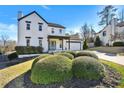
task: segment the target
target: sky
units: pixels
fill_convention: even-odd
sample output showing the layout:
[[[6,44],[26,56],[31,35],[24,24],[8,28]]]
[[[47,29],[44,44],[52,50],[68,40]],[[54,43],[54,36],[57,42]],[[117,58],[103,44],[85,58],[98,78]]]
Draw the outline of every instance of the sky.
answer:
[[[90,25],[92,25],[93,29],[97,32],[101,30],[104,27],[99,26],[98,23],[100,20],[100,19],[97,14],[97,12],[99,12],[106,6],[94,5],[61,5],[48,5],[50,6],[42,5],[8,5],[10,6],[6,5],[7,6],[3,5],[3,7],[1,4],[0,9],[0,34],[7,34],[9,37],[10,38],[8,39],[17,40],[17,15],[18,11],[22,11],[24,15],[25,15],[33,11],[35,11],[39,13],[46,21],[60,24],[66,27],[66,31],[70,31],[79,32],[82,25],[84,25],[86,23]],[[123,6],[114,6],[118,8],[119,7],[119,9],[123,7]]]

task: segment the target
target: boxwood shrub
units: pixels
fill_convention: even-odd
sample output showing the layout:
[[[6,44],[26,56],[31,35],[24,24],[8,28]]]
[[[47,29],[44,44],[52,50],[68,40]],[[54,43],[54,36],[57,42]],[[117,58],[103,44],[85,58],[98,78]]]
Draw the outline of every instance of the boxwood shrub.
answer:
[[[98,80],[104,77],[105,71],[105,70],[104,66],[100,63],[99,63],[97,59],[90,57],[86,56],[82,56],[80,57],[76,57],[78,58],[74,59],[72,63],[73,63],[72,67],[73,75],[78,78],[86,80]]]
[[[66,53],[70,53],[71,54],[75,57],[76,55],[76,51],[66,51]]]
[[[18,58],[18,56],[16,52],[14,52],[9,54],[8,55],[8,59],[11,60]]]
[[[74,57],[72,54],[68,53],[58,53],[58,55],[60,55],[70,58],[68,59],[73,59]]]
[[[47,84],[59,82],[63,82],[67,80],[70,80],[72,76],[72,62],[69,58],[59,55],[52,55],[50,56],[49,56],[43,59],[38,61],[31,70],[31,79],[33,83],[40,84]]]
[[[43,48],[41,47],[27,46],[29,47],[25,46],[16,46],[15,49],[18,54],[38,54],[43,52]]]
[[[83,56],[88,56],[98,59],[98,56],[96,54],[89,51],[80,51],[82,52],[78,52],[76,55],[76,57]]]
[[[35,58],[35,59],[32,64],[32,69],[34,67],[35,63],[44,58],[50,55],[51,54],[43,54],[39,56]]]
[[[113,46],[124,46],[124,42],[115,42],[114,41]]]

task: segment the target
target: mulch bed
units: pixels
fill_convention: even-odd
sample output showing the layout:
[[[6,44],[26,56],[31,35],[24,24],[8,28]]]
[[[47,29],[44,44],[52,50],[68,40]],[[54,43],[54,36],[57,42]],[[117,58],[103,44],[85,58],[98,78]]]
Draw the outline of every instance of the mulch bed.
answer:
[[[35,84],[31,82],[30,77],[31,71],[29,71],[23,75],[20,76],[13,80],[8,84],[5,86],[6,88],[13,87],[13,88],[17,87],[32,88],[103,88],[108,87],[106,88],[116,87],[119,83],[120,78],[121,80],[121,76],[117,71],[116,73],[115,69],[111,68],[106,65],[105,64],[106,70],[106,75],[107,73],[106,77],[102,78],[104,79],[98,80],[86,80],[74,78],[74,77],[70,80],[63,83],[58,83],[46,85],[40,84]]]

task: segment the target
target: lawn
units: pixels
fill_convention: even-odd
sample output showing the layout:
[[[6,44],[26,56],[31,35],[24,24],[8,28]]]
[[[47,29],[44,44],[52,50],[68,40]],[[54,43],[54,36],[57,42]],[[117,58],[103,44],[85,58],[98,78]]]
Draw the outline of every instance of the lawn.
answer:
[[[34,59],[27,61],[23,63],[18,64],[13,66],[11,66],[7,68],[0,70],[0,87],[3,87],[8,83],[15,78],[28,71],[31,67],[32,63]]]
[[[114,63],[109,61],[104,60],[100,60],[101,63],[102,61],[102,63],[107,65],[117,70],[122,76],[122,78],[119,85],[116,87],[124,88],[124,66],[119,64]]]
[[[121,54],[124,53],[124,47],[93,47],[95,48],[90,48],[87,50],[96,51],[107,53],[117,54]]]

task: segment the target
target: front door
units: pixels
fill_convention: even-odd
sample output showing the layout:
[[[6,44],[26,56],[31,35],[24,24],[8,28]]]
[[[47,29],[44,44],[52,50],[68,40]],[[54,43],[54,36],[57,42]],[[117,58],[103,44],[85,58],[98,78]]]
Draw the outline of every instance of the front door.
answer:
[[[56,41],[50,41],[50,50],[56,50]]]

